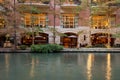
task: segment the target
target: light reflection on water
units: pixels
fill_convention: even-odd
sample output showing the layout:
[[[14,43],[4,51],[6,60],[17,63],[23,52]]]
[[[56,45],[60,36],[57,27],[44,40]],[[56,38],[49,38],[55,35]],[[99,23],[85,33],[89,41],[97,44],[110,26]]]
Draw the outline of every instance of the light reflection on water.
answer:
[[[106,80],[111,80],[111,74],[112,76],[111,69],[112,69],[111,66],[111,54],[109,52],[107,55],[107,60],[106,73]]]
[[[11,55],[7,54],[5,56],[5,62],[6,74],[7,79],[8,78],[8,74],[10,65],[9,62],[10,56]]]
[[[34,77],[34,73],[35,69],[34,71],[35,65],[35,60],[36,59],[32,58],[31,68],[30,72],[30,76],[33,77]]]
[[[88,54],[87,65],[87,73],[88,77],[87,75],[88,79],[86,80],[92,80],[92,67],[94,60],[94,54]]]
[[[63,54],[63,53],[61,54],[0,54],[0,80],[120,80],[119,73],[120,75],[120,62],[119,64],[120,58],[120,54],[109,54],[111,53],[105,54],[99,53],[96,54],[92,53],[88,54],[86,53],[82,54],[78,53],[79,54],[72,53],[66,54],[68,53]]]

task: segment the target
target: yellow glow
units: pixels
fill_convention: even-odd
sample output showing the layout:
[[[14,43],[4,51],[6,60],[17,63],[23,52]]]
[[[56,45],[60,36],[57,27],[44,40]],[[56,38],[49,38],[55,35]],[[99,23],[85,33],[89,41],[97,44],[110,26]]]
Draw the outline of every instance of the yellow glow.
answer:
[[[93,22],[92,20],[93,23],[92,26],[95,27],[103,28],[108,26],[108,21],[106,16],[93,16],[92,18]]]
[[[107,44],[106,46],[108,50],[109,48],[110,50],[111,46]]]
[[[4,2],[2,1],[4,0],[0,0],[0,3]]]
[[[93,0],[95,2],[98,0]]]
[[[30,73],[31,77],[34,77],[34,74],[35,62],[34,58],[32,58],[31,68]]]
[[[111,54],[109,54],[111,53],[107,54],[107,60],[106,73],[106,80],[111,80]]]
[[[92,77],[92,66],[94,59],[94,54],[88,54],[87,67],[87,74],[88,78],[87,76],[88,79],[86,80],[93,80],[91,79]]]
[[[25,20],[24,18],[25,22],[25,25],[31,25],[31,23],[34,23],[34,25],[40,25],[38,24],[45,25],[46,19],[46,14],[32,14],[32,15],[28,13],[25,13],[25,18],[24,16]]]

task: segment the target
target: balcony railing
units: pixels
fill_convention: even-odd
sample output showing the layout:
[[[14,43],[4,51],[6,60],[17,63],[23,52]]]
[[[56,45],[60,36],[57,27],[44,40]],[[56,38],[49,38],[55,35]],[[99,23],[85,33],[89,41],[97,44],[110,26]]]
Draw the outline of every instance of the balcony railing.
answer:
[[[40,1],[42,0],[18,0],[18,3],[31,3],[29,2],[36,3],[45,4],[49,4],[50,1],[48,0],[43,1],[45,0]]]
[[[81,0],[64,0],[66,1],[62,2],[62,5],[80,5],[81,4]]]

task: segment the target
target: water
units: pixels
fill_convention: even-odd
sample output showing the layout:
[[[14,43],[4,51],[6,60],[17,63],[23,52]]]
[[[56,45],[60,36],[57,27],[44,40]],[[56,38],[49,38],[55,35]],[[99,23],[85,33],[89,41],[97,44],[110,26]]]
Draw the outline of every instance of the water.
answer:
[[[73,53],[66,54],[68,53],[62,54],[64,53],[60,54],[24,54],[20,53],[22,54],[0,54],[0,80],[120,80],[120,54],[114,54],[116,53],[110,54],[111,53],[105,54],[97,53],[95,54],[91,53],[87,54],[87,53],[82,54],[76,53],[77,54]]]

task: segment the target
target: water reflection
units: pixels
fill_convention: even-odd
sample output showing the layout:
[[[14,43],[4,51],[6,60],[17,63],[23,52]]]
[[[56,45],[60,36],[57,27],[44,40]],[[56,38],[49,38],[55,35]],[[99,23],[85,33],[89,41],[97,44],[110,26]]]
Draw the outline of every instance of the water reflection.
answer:
[[[7,75],[8,75],[10,63],[9,64],[10,55],[9,54],[5,54],[5,66]]]
[[[87,80],[92,80],[92,67],[94,60],[94,54],[88,54],[87,65]]]
[[[36,59],[32,58],[31,66],[30,75],[32,77],[34,77],[34,73],[35,65],[35,60]]]
[[[109,52],[107,55],[107,60],[106,73],[106,80],[111,80],[111,74],[112,76],[111,72],[111,68],[112,70],[111,65],[111,54]]]
[[[69,54],[65,53],[66,54],[0,54],[0,80],[120,80],[119,73],[120,75],[120,62],[119,64],[120,58],[120,54],[109,54],[111,53],[105,54],[100,54],[102,53],[94,54],[95,53],[85,54],[74,53]],[[22,76],[21,77],[21,78],[18,77]]]

